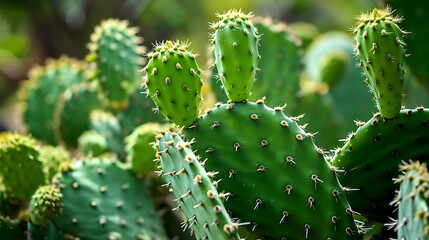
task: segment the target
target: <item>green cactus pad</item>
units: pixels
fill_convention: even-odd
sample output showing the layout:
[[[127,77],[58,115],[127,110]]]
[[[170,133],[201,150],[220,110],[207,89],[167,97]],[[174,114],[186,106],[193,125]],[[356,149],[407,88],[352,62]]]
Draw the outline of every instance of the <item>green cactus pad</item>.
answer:
[[[215,108],[208,110],[193,126],[183,131],[187,139],[196,139],[193,148],[203,159],[208,159],[205,164],[206,170],[218,172],[219,182],[219,191],[231,192],[231,195],[224,205],[242,222],[251,222],[250,229],[271,238],[304,239],[359,239],[360,234],[352,216],[354,212],[348,204],[345,191],[339,183],[336,176],[336,172],[323,157],[324,151],[316,146],[311,139],[313,135],[302,130],[296,122],[300,118],[290,118],[284,115],[281,107],[269,108],[261,100],[254,103],[249,102],[241,103],[218,104]]]
[[[125,140],[126,144],[125,148],[127,152],[127,161],[130,165],[130,169],[135,173],[144,176],[156,170],[156,165],[153,161],[155,158],[156,150],[149,144],[155,141],[155,133],[167,128],[167,125],[162,125],[158,123],[146,123],[137,127]]]
[[[343,147],[337,150],[332,163],[332,164],[345,173],[339,175],[340,182],[345,186],[354,189],[359,189],[359,191],[353,191],[348,195],[348,199],[351,205],[357,211],[367,218],[373,219],[384,222],[393,210],[389,205],[389,201],[393,199],[395,187],[391,179],[398,175],[398,167],[404,159],[411,159],[425,161],[429,160],[429,148],[427,147],[429,132],[429,110],[421,107],[413,110],[409,109],[402,109],[395,119],[389,119],[383,118],[378,114],[365,123],[357,121],[358,129],[350,134]]]
[[[35,141],[30,137],[21,135],[17,133],[7,133],[0,133],[0,178],[4,188],[4,192],[8,198],[15,197],[21,200],[30,200],[31,196],[39,186],[44,184],[45,180],[45,176],[43,170],[43,165],[39,156],[40,154],[38,147],[35,145]]]
[[[113,107],[122,109],[127,103],[128,98],[135,89],[136,84],[140,77],[139,70],[142,59],[141,55],[143,48],[138,46],[142,42],[141,38],[135,36],[139,29],[130,27],[127,20],[109,19],[104,21],[96,27],[94,32],[91,36],[91,42],[88,46],[91,52],[86,59],[96,63],[96,67],[97,75],[101,83],[102,89]]]
[[[53,187],[53,186],[45,185],[47,186],[42,186],[38,188],[34,194],[32,195],[30,204],[29,209],[30,220],[36,225],[45,226],[59,215],[61,214],[63,205],[61,202],[62,195],[59,189]]]
[[[188,50],[188,44],[177,42],[167,41],[156,46],[154,51],[148,54],[149,61],[144,70],[146,73],[144,84],[147,88],[147,92],[157,106],[157,110],[173,122],[178,125],[186,127],[190,125],[197,119],[199,112],[199,107],[201,100],[201,92],[202,82],[200,78],[200,70],[195,59],[196,55]]]
[[[370,13],[365,13],[360,16],[358,26],[354,29],[356,45],[355,49],[360,58],[362,67],[368,82],[368,84],[375,97],[376,102],[381,115],[387,118],[394,118],[399,112],[401,108],[402,98],[402,90],[404,83],[404,74],[405,44],[402,38],[407,34],[398,25],[402,19],[397,17],[392,16],[392,11],[387,8],[383,10],[375,9]]]
[[[54,128],[56,136],[59,142],[67,146],[76,147],[78,138],[82,133],[90,128],[90,113],[96,109],[103,108],[104,104],[98,91],[93,85],[86,83],[73,85],[63,93],[59,102],[56,107],[54,115]]]
[[[177,205],[176,209],[182,211],[186,217],[182,225],[185,229],[190,227],[196,239],[202,239],[237,240],[241,239],[238,235],[237,231],[238,227],[238,223],[233,223],[224,206],[223,201],[228,195],[227,193],[218,193],[213,178],[216,173],[210,172],[206,172],[199,158],[193,152],[191,146],[193,142],[186,142],[175,132],[165,131],[158,136],[156,145],[158,150],[158,156],[162,169],[161,174],[167,183],[166,186],[172,189],[177,201]]]
[[[45,66],[38,66],[31,69],[29,75],[29,80],[26,81],[21,89],[21,95],[24,105],[23,119],[28,129],[32,136],[53,145],[57,143],[54,132],[54,110],[56,105],[59,100],[62,93],[73,84],[85,81],[84,67],[84,63],[74,59],[65,57],[55,60],[51,59],[47,60]]]
[[[155,209],[150,195],[148,190],[144,185],[144,181],[136,179],[133,174],[126,170],[120,163],[116,163],[109,160],[93,159],[75,162],[71,170],[62,174],[55,183],[60,189],[63,196],[62,201],[64,206],[62,214],[52,221],[55,228],[65,233],[83,239],[167,239],[159,217]]]
[[[107,144],[108,151],[116,154],[121,159],[125,159],[124,142],[123,144],[122,130],[119,121],[111,112],[107,112],[99,110],[96,110],[91,113],[90,118],[90,129],[91,129],[100,134],[104,137]]]
[[[106,138],[102,134],[97,132],[93,130],[89,131],[87,131],[83,132],[81,136],[78,139],[78,148],[82,151],[85,156],[90,156],[97,157],[109,151],[107,142]]]
[[[212,38],[214,46],[215,63],[217,70],[217,79],[221,81],[224,90],[226,94],[231,101],[238,102],[248,99],[254,83],[258,64],[260,57],[258,50],[258,44],[259,38],[257,30],[250,20],[253,14],[245,14],[240,11],[231,10],[223,14],[218,14],[219,21],[212,24],[211,27],[214,31]]]
[[[421,163],[417,161],[417,162],[404,163],[400,169],[404,173],[394,180],[395,182],[401,185],[395,199],[391,204],[398,208],[398,219],[389,226],[393,227],[397,233],[397,239],[429,239],[429,175],[426,163]]]

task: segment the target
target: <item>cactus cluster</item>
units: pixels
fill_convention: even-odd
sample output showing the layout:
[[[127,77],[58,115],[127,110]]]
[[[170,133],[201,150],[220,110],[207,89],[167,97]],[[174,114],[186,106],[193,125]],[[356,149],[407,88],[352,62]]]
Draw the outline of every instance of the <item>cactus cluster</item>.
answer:
[[[197,55],[188,42],[168,40],[157,42],[152,50],[142,55],[142,38],[136,35],[138,30],[125,21],[114,19],[103,21],[91,36],[88,55],[83,61],[62,57],[32,71],[21,92],[21,101],[24,105],[23,117],[28,133],[0,133],[0,238],[8,240],[23,239],[208,239],[212,240],[301,239],[427,239],[429,235],[428,210],[429,109],[422,106],[405,107],[402,97],[409,75],[405,75],[405,31],[400,28],[402,18],[393,16],[393,9],[385,8],[362,14],[354,28],[355,48],[351,37],[338,33],[322,34],[311,41],[304,38],[305,34],[284,24],[261,18],[232,9],[216,15],[219,19],[210,24],[212,64],[205,71],[197,62]],[[219,103],[203,106],[203,97],[213,88]],[[375,104],[362,81],[365,77],[374,96]],[[354,66],[355,62],[363,68],[364,78]],[[212,78],[204,79],[204,72],[213,73]],[[366,120],[352,122],[357,118]]]

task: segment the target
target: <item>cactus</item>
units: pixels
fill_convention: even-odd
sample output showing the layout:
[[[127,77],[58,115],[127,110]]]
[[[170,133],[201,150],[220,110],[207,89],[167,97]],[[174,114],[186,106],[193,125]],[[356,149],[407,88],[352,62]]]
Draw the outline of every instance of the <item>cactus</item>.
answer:
[[[128,98],[135,89],[136,84],[139,78],[139,74],[138,70],[142,61],[141,55],[144,49],[138,45],[142,42],[142,39],[135,36],[138,30],[137,28],[130,28],[127,20],[109,19],[104,21],[96,27],[94,32],[91,36],[91,43],[87,44],[91,52],[87,57],[88,62],[95,62],[96,68],[96,76],[100,81],[101,88],[107,97],[111,106],[116,109],[122,109],[126,107]]]
[[[400,187],[395,199],[391,204],[398,208],[398,219],[391,223],[389,227],[394,227],[395,231],[397,231],[397,239],[429,239],[429,224],[428,220],[429,216],[429,175],[426,163],[412,162],[403,164],[400,169],[404,173],[394,180]]]
[[[137,127],[130,135],[125,138],[126,145],[125,147],[127,154],[127,161],[130,166],[130,170],[137,174],[144,176],[156,170],[156,164],[152,161],[155,157],[156,152],[150,144],[155,140],[155,133],[167,128],[167,125],[162,125],[158,123],[146,123]]]
[[[164,185],[172,189],[178,203],[176,209],[181,211],[185,214],[185,219],[183,223],[184,228],[192,228],[192,234],[198,239],[220,239],[237,240],[241,239],[237,233],[238,223],[233,223],[223,204],[222,199],[228,198],[228,193],[218,193],[215,182],[212,178],[217,174],[213,172],[206,172],[203,167],[204,164],[200,162],[199,158],[195,156],[191,147],[193,141],[185,142],[176,132],[164,131],[157,137],[156,146],[158,150],[158,156],[162,169],[160,173],[168,184]]]
[[[352,216],[353,211],[348,204],[345,195],[346,190],[339,183],[336,177],[335,168],[331,168],[323,156],[323,150],[316,147],[312,140],[312,134],[304,132],[296,123],[297,119],[285,116],[280,108],[271,109],[261,101],[256,102],[219,104],[200,118],[193,127],[184,129],[185,139],[195,139],[193,146],[202,159],[208,159],[205,164],[207,171],[214,171],[219,172],[218,177],[223,180],[219,183],[219,190],[230,192],[232,196],[225,203],[227,209],[233,212],[242,222],[252,222],[252,228],[261,234],[278,239],[284,237],[290,239],[319,237],[323,239],[331,238],[348,239],[358,238],[359,233]],[[315,213],[318,217],[314,218]]]
[[[38,187],[39,186],[44,184],[45,180],[45,176],[43,170],[43,165],[40,156],[39,148],[35,145],[35,141],[30,137],[24,136],[17,133],[11,133],[7,132],[0,134],[0,181],[3,185],[4,189],[3,193],[9,198],[15,197],[21,200],[30,200],[31,196]]]
[[[45,180],[46,184],[50,184],[55,174],[57,173],[61,166],[71,162],[71,157],[69,152],[64,148],[60,146],[57,146],[43,145],[39,147],[40,151],[40,158],[43,164],[43,171],[45,175]]]
[[[61,214],[63,205],[61,202],[62,196],[59,189],[52,187],[54,186],[46,185],[38,188],[34,194],[32,195],[29,210],[29,214],[31,222],[37,225],[42,226],[46,225]]]
[[[70,170],[62,173],[55,182],[55,186],[59,188],[63,196],[61,202],[63,205],[63,210],[61,214],[51,222],[55,229],[69,235],[83,239],[167,239],[158,215],[155,211],[153,204],[148,191],[144,186],[142,180],[138,180],[119,163],[116,163],[109,160],[93,159],[75,162]]]
[[[398,25],[402,19],[394,16],[389,8],[382,10],[376,8],[370,13],[362,14],[359,18],[358,26],[354,29],[356,45],[356,52],[362,62],[360,62],[368,82],[368,84],[375,97],[378,109],[383,117],[390,118],[394,118],[399,112],[401,108],[402,90],[404,83],[404,63],[405,53],[403,37],[407,34],[405,31],[400,29]]]
[[[211,27],[214,31],[212,38],[214,45],[215,64],[217,69],[217,77],[222,83],[223,88],[228,98],[235,102],[239,102],[248,99],[254,82],[258,64],[260,57],[257,46],[259,39],[258,32],[249,19],[253,14],[245,14],[240,11],[231,10],[223,14],[218,15],[219,21],[212,24]]]
[[[78,139],[78,148],[81,149],[84,155],[89,156],[97,157],[103,154],[108,152],[108,144],[106,139],[102,134],[97,132],[93,130],[89,131],[87,131],[83,132],[81,136]]]
[[[393,199],[395,187],[391,179],[398,175],[398,167],[404,159],[425,160],[429,158],[429,150],[426,146],[429,134],[429,110],[419,107],[416,109],[404,109],[393,119],[386,119],[378,114],[366,122],[357,122],[358,129],[349,135],[346,142],[343,147],[337,150],[332,162],[332,164],[345,173],[339,175],[339,179],[344,186],[360,190],[352,193],[348,196],[349,203],[365,217],[381,221],[386,221],[392,210],[389,205],[390,200]]]
[[[81,84],[74,85],[63,93],[59,102],[56,107],[54,115],[54,128],[56,137],[61,144],[72,147],[76,147],[78,138],[82,133],[90,128],[90,113],[96,109],[103,108],[104,104],[99,93],[95,87],[88,83],[83,83]]]
[[[23,119],[29,131],[35,138],[45,141],[50,144],[57,144],[54,131],[54,115],[55,107],[60,98],[61,94],[72,85],[78,83],[85,81],[84,63],[72,58],[62,57],[56,60],[52,59],[47,60],[44,66],[33,67],[30,71],[28,79],[21,88],[21,97],[24,104]]]
[[[176,124],[183,126],[190,126],[195,120],[199,113],[199,107],[201,99],[201,92],[202,82],[200,78],[200,70],[195,59],[196,55],[188,50],[188,44],[178,42],[166,41],[156,46],[154,51],[148,54],[149,61],[144,70],[146,73],[144,84],[147,88],[147,92],[157,106],[157,111],[159,111]]]
[[[10,219],[6,217],[0,215],[0,235],[2,239],[9,240],[23,240],[27,239],[24,233],[21,221],[17,220]]]

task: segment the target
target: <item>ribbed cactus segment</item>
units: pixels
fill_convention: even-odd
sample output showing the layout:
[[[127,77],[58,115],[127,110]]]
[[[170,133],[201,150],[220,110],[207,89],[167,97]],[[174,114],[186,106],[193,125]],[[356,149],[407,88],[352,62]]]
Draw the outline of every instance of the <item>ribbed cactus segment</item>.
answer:
[[[378,114],[366,122],[357,122],[358,129],[349,135],[344,146],[336,151],[332,164],[345,174],[339,174],[340,182],[345,186],[354,189],[359,189],[359,191],[352,191],[348,196],[348,200],[353,207],[364,216],[373,219],[385,222],[393,210],[389,205],[389,201],[393,199],[395,187],[391,179],[398,175],[398,167],[404,159],[411,159],[425,161],[429,160],[429,149],[427,146],[429,139],[429,110],[419,106],[417,109],[402,109],[395,119],[387,119],[382,117]]]
[[[78,138],[82,133],[90,128],[90,113],[94,110],[103,107],[103,102],[99,93],[93,85],[86,83],[82,83],[74,85],[65,91],[61,96],[61,98],[55,109],[54,118],[54,128],[56,136],[59,142],[71,147],[76,147]]]
[[[46,185],[38,188],[34,194],[32,195],[30,204],[29,209],[30,220],[35,224],[41,226],[45,226],[59,215],[61,214],[63,206],[61,202],[62,196],[59,189],[52,187],[54,186]]]
[[[187,43],[167,41],[157,45],[153,51],[148,54],[149,61],[144,70],[146,73],[144,84],[147,88],[147,92],[157,106],[156,111],[160,112],[173,122],[178,125],[186,127],[190,125],[197,119],[199,112],[199,107],[201,100],[201,92],[202,82],[200,78],[201,71],[199,68],[195,59],[196,55],[189,50]]]
[[[229,197],[229,193],[219,193],[216,188],[217,184],[213,179],[217,172],[206,172],[200,159],[193,152],[192,147],[193,141],[185,142],[176,132],[164,131],[157,138],[158,140],[156,144],[158,151],[158,156],[162,169],[161,173],[163,177],[167,182],[166,186],[171,188],[176,198],[177,206],[175,209],[182,211],[185,215],[185,219],[183,223],[183,228],[192,228],[192,233],[196,239],[204,239],[237,240],[241,239],[237,232],[238,227],[237,223],[233,223],[225,208],[222,200]]]
[[[69,152],[65,150],[66,149],[61,146],[57,146],[43,145],[39,147],[40,151],[40,158],[43,163],[43,165],[45,176],[45,180],[46,184],[50,184],[51,183],[54,176],[59,170],[61,165],[69,163],[71,163],[71,157]]]
[[[35,141],[30,137],[21,135],[17,133],[7,133],[0,133],[0,180],[4,188],[4,192],[8,197],[14,197],[23,200],[29,200],[36,189],[45,182],[45,176],[43,170],[43,164],[39,157],[40,153],[38,148],[35,144]]]
[[[215,171],[219,173],[219,191],[230,192],[230,197],[225,203],[225,207],[233,213],[233,217],[237,217],[242,222],[250,222],[250,229],[270,238],[279,239],[359,239],[360,232],[356,226],[352,216],[354,212],[347,202],[345,190],[339,183],[336,176],[336,169],[331,167],[324,157],[324,151],[316,147],[312,140],[313,134],[305,132],[296,122],[299,118],[290,118],[284,115],[282,107],[268,108],[262,100],[254,102],[219,104],[214,108],[209,110],[190,128],[183,131],[187,139],[196,139],[192,146],[203,159],[207,158],[205,165],[207,171]]]
[[[395,199],[391,204],[398,208],[398,219],[391,224],[391,227],[394,227],[397,232],[397,239],[429,239],[429,175],[426,163],[416,162],[405,163],[400,169],[403,173],[394,181],[401,186],[400,187]]]
[[[271,19],[262,19],[256,18],[254,25],[258,30],[258,33],[262,35],[259,42],[259,53],[261,57],[258,65],[260,70],[257,72],[252,94],[249,98],[250,101],[255,101],[264,96],[267,98],[266,103],[271,106],[280,106],[286,103],[291,104],[295,102],[298,95],[299,87],[299,79],[304,66],[302,61],[303,53],[300,40],[296,36],[294,32],[289,26],[284,23],[273,23]]]
[[[214,47],[215,64],[217,69],[217,79],[222,82],[222,86],[226,94],[231,101],[238,102],[248,99],[254,83],[260,56],[258,50],[258,44],[259,38],[257,30],[251,21],[252,14],[245,14],[240,11],[231,10],[223,14],[218,14],[219,21],[212,24],[211,27],[214,30],[212,40]]]
[[[63,211],[53,222],[55,228],[65,233],[81,239],[167,239],[159,217],[155,210],[154,205],[147,189],[144,185],[143,180],[138,180],[119,163],[115,163],[109,160],[95,159],[96,158],[83,161],[75,162],[71,170],[62,174],[55,183],[60,189],[62,195]]]
[[[155,158],[156,150],[149,144],[155,141],[155,134],[162,130],[167,128],[167,125],[162,125],[158,123],[146,123],[137,127],[125,140],[126,144],[125,148],[127,153],[127,161],[130,165],[130,169],[135,173],[143,176],[153,172],[156,170],[156,165],[153,161]]]
[[[116,19],[109,19],[102,22],[96,27],[94,32],[91,36],[91,42],[88,46],[91,52],[87,59],[96,63],[97,75],[101,83],[102,90],[104,91],[112,106],[116,108],[122,108],[126,105],[129,95],[135,90],[136,84],[139,79],[139,69],[142,62],[142,47],[138,46],[143,40],[136,36],[138,29],[134,27],[129,27],[128,21]]]
[[[91,131],[87,131],[83,132],[81,136],[80,135],[77,141],[78,143],[78,148],[82,151],[85,156],[90,156],[97,157],[109,151],[108,145],[105,136],[104,137],[102,133],[97,132],[93,130],[89,130]]]
[[[29,79],[24,84],[21,90],[24,106],[23,119],[28,129],[32,136],[53,145],[57,143],[54,132],[54,110],[56,105],[59,100],[61,95],[67,88],[76,83],[85,81],[84,64],[78,60],[66,57],[62,57],[58,59],[50,59],[46,61],[45,66],[38,66],[31,69],[29,73]]]
[[[404,83],[404,72],[405,44],[402,38],[407,34],[398,25],[402,19],[393,16],[391,10],[387,8],[382,10],[376,8],[370,13],[362,14],[359,18],[358,26],[354,29],[356,45],[356,51],[360,58],[362,67],[368,82],[368,84],[375,97],[378,109],[385,118],[394,118],[399,112],[401,108],[402,90]]]

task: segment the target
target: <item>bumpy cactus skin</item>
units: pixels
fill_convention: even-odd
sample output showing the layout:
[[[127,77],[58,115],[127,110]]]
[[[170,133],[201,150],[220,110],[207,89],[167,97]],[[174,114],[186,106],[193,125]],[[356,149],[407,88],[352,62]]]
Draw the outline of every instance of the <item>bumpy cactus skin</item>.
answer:
[[[196,55],[188,50],[188,45],[183,43],[177,42],[167,41],[156,46],[154,51],[148,54],[149,61],[144,70],[146,73],[144,83],[151,98],[157,106],[157,110],[162,113],[175,124],[186,127],[190,125],[197,119],[199,112],[199,107],[201,99],[201,92],[202,82],[200,78],[200,70],[195,59]]]
[[[84,63],[72,58],[62,57],[60,59],[52,60],[54,59],[47,60],[45,66],[39,66],[31,69],[29,75],[29,80],[26,81],[21,90],[24,107],[23,118],[29,132],[36,138],[45,141],[50,144],[57,144],[54,131],[54,113],[55,107],[62,93],[73,84],[85,81]]]
[[[218,177],[223,180],[219,183],[219,191],[226,191],[231,193],[231,197],[225,203],[226,208],[243,222],[252,222],[251,229],[270,238],[305,239],[359,239],[359,233],[352,216],[353,211],[348,204],[344,190],[337,180],[335,171],[323,157],[323,150],[316,147],[311,139],[312,134],[304,132],[294,120],[284,115],[281,108],[270,109],[261,101],[256,102],[219,104],[200,118],[193,127],[183,130],[187,140],[194,139],[193,149],[204,159],[208,159],[205,164],[206,170],[219,172]]]
[[[35,142],[32,138],[15,133],[0,133],[0,180],[5,188],[4,193],[9,197],[15,197],[21,200],[30,200],[31,196],[37,188],[45,183],[45,176],[43,170],[43,165],[39,156],[40,154],[38,147],[36,147]]]
[[[362,14],[359,18],[358,26],[354,29],[356,45],[356,50],[361,61],[361,65],[367,78],[369,86],[375,97],[377,106],[383,117],[390,118],[394,118],[399,112],[401,108],[402,90],[404,83],[404,63],[405,53],[403,37],[406,33],[397,24],[401,22],[401,18],[393,17],[390,9],[381,10],[375,9],[369,14]]]
[[[218,193],[215,182],[212,178],[217,174],[213,172],[206,172],[199,160],[200,160],[193,152],[191,147],[192,141],[186,142],[175,132],[165,131],[158,135],[156,146],[158,150],[158,156],[162,169],[161,173],[167,182],[166,186],[172,188],[175,195],[178,205],[176,209],[182,211],[186,217],[184,221],[184,228],[191,227],[196,239],[202,239],[237,240],[241,239],[237,234],[238,223],[233,223],[224,206],[222,200],[230,196],[226,193]]]
[[[401,184],[395,200],[391,204],[398,208],[398,219],[392,223],[391,227],[394,227],[397,232],[397,239],[429,239],[429,175],[426,163],[414,162],[410,162],[401,166],[402,175],[395,179],[396,183]]]
[[[129,27],[128,21],[115,19],[109,19],[104,21],[96,27],[94,32],[91,36],[91,42],[88,46],[92,53],[86,58],[90,61],[96,63],[97,76],[101,82],[101,88],[106,95],[112,107],[121,109],[126,106],[129,95],[135,90],[136,84],[139,78],[139,74],[138,70],[142,61],[141,54],[143,50],[139,45],[142,40],[135,35],[139,29]]]
[[[30,212],[30,218],[32,222],[37,225],[44,226],[50,222],[59,215],[61,214],[63,205],[61,202],[62,195],[60,192],[60,190],[49,185],[39,187],[33,195],[31,199],[29,210]]]
[[[214,45],[215,64],[217,69],[217,79],[221,80],[223,88],[229,99],[235,102],[242,101],[248,99],[254,82],[258,64],[260,57],[258,50],[258,35],[257,30],[249,19],[252,17],[252,14],[244,14],[240,11],[231,10],[226,13],[218,15],[219,21],[212,24],[211,27],[214,31],[212,38]]]
[[[143,181],[137,179],[120,164],[112,162],[108,160],[94,159],[87,159],[86,161],[80,162],[75,162],[71,170],[62,174],[54,184],[61,189],[63,208],[63,212],[56,218],[52,222],[55,228],[67,234],[84,239],[167,239],[159,217],[155,211],[148,189],[144,188]]]
[[[429,157],[429,149],[427,145],[429,133],[429,110],[421,107],[415,109],[405,109],[400,111],[399,115],[394,119],[387,120],[378,114],[365,123],[361,122],[357,122],[358,128],[355,132],[351,133],[343,147],[337,150],[332,163],[332,164],[345,173],[339,175],[339,179],[344,186],[360,190],[351,192],[348,196],[348,200],[355,210],[359,212],[366,217],[384,222],[393,210],[389,205],[390,200],[393,199],[395,187],[391,179],[398,175],[398,167],[404,159],[427,160]]]
[[[66,151],[66,149],[61,146],[57,146],[43,145],[39,147],[40,151],[40,158],[43,163],[43,165],[45,176],[45,180],[46,184],[50,184],[51,183],[54,176],[58,171],[60,168],[60,166],[63,166],[71,162],[71,158],[70,153]]]

